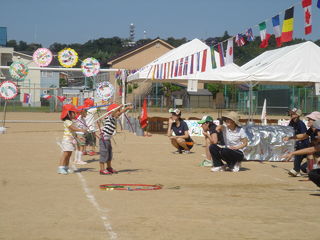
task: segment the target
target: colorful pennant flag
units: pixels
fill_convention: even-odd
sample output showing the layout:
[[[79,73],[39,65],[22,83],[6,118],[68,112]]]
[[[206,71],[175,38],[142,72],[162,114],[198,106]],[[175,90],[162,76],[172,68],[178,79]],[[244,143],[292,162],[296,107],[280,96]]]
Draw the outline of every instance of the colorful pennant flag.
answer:
[[[200,71],[200,52],[195,53],[197,54],[197,66],[196,70],[199,71]]]
[[[250,29],[247,29],[246,33],[247,41],[249,42],[254,41],[254,37],[253,33],[252,28],[248,28]]]
[[[263,22],[259,24],[259,26],[261,41],[260,48],[264,48],[268,47],[269,42],[268,42],[271,36],[271,35],[267,33],[266,26],[266,22]]]
[[[171,78],[173,78],[174,74],[174,61],[172,61],[171,64]]]
[[[277,47],[281,47],[282,43],[281,41],[281,37],[280,20],[279,15],[277,15],[272,18],[272,22],[274,31],[276,42]]]
[[[224,53],[223,47],[223,43],[219,43],[218,45],[218,49],[220,61],[220,67],[221,67],[225,66]]]
[[[234,63],[233,62],[234,49],[233,46],[233,38],[229,39],[228,40],[226,55],[226,64]]]
[[[206,67],[207,55],[207,50],[206,48],[203,52],[202,58],[201,71],[201,72],[205,72],[206,71]]]
[[[178,76],[182,76],[183,62],[183,58],[181,58],[180,61],[178,73]]]
[[[285,15],[283,24],[282,31],[281,41],[284,42],[288,42],[292,41],[294,25],[294,6],[285,11]]]
[[[61,102],[62,102],[67,98],[64,96],[57,96],[57,99]],[[121,87],[120,89],[122,89]]]
[[[53,97],[50,95],[46,94],[41,97],[47,100],[51,99]]]
[[[183,75],[187,75],[188,73],[188,59],[189,61],[188,57],[189,56],[185,57],[185,60],[183,70]]]
[[[152,75],[151,79],[154,80],[155,78],[155,72],[156,68],[155,64],[152,68]]]
[[[194,58],[194,54],[192,54],[191,57],[190,72],[190,74],[193,74]]]
[[[211,55],[212,69],[218,68],[217,67],[215,57],[215,55],[214,46],[212,46],[210,47]]]
[[[165,62],[164,67],[164,74],[163,78],[166,79],[167,73],[167,65]]]
[[[176,60],[176,64],[175,68],[174,77],[177,77],[178,73],[179,64],[179,60]]]
[[[157,63],[156,68],[156,79],[159,79],[159,65]]]
[[[244,46],[245,44],[245,39],[244,39],[242,34],[237,34],[236,37],[235,41],[236,41],[238,47]]]
[[[311,33],[312,31],[312,13],[311,15],[312,0],[302,0],[302,6],[304,9],[305,28],[305,35],[307,35]]]
[[[23,102],[23,103],[30,104],[31,104],[31,94],[27,93],[24,93]]]

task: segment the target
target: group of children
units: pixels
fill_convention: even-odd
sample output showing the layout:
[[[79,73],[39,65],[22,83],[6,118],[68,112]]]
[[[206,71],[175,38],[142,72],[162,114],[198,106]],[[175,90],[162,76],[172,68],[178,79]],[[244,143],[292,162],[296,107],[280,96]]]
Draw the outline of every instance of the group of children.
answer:
[[[87,154],[92,155],[96,154],[95,150],[96,138],[99,138],[100,156],[100,174],[104,175],[116,173],[116,170],[113,169],[111,165],[112,157],[113,156],[112,151],[111,139],[115,132],[116,128],[116,121],[120,116],[120,115],[133,107],[130,106],[123,108],[124,105],[112,104],[107,107],[107,115],[104,120],[104,125],[99,133],[97,130],[94,115],[98,109],[94,107],[94,101],[88,97],[84,102],[84,105],[77,108],[71,104],[65,104],[63,107],[60,118],[64,123],[64,133],[61,146],[63,152],[58,169],[58,174],[67,174],[73,171],[68,167],[73,150],[75,153],[74,164],[86,164],[86,162],[82,161],[82,155]],[[87,151],[86,146],[91,146],[91,151]]]

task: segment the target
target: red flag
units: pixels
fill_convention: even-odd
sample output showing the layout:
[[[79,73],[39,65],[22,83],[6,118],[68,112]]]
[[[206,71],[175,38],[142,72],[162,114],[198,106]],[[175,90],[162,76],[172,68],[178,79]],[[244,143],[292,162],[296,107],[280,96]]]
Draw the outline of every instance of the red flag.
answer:
[[[147,99],[144,99],[143,106],[142,105],[142,110],[140,118],[140,122],[141,128],[146,128],[148,124],[147,122],[148,118],[147,111]]]
[[[64,96],[57,96],[57,99],[61,102],[62,102],[67,98]]]
[[[202,60],[201,71],[201,72],[205,72],[206,70],[206,66],[207,54],[207,50],[206,48],[203,52]]]
[[[311,10],[312,4],[312,0],[302,0],[302,6],[304,9],[305,26],[305,34],[307,35],[311,33],[312,31],[312,17]]]

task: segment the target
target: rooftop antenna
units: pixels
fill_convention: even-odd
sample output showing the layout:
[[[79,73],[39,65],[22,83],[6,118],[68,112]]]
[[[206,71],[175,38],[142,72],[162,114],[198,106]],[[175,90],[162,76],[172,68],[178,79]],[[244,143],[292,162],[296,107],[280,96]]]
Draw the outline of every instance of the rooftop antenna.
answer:
[[[147,32],[145,31],[143,31],[143,37],[145,41],[147,38]]]

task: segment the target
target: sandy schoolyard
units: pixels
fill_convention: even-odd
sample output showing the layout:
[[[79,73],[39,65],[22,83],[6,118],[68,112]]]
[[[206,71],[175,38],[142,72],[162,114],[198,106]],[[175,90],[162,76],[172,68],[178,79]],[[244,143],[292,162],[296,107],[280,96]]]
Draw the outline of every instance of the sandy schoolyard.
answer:
[[[208,167],[200,167],[199,164],[204,158],[203,138],[194,138],[196,144],[191,155],[175,155],[165,135],[154,135],[150,138],[138,137],[126,131],[119,132],[115,137],[113,166],[121,172],[111,176],[98,175],[98,156],[85,156],[83,160],[88,161],[88,165],[80,166],[77,173],[64,176],[56,173],[59,158],[61,153],[56,141],[62,137],[63,123],[7,123],[8,130],[6,134],[0,135],[0,239],[28,239],[32,240],[45,239],[72,239],[83,240],[122,239],[127,240],[156,239],[200,240],[225,239],[319,239],[320,192],[316,186],[303,178],[289,178],[286,169],[292,168],[292,163],[244,162],[242,172],[236,173],[226,172],[212,173]],[[120,183],[162,184],[164,189],[152,191],[104,191],[99,189],[99,184]],[[59,120],[59,114],[39,113],[8,113],[8,119],[15,120],[23,119],[32,120]]]

